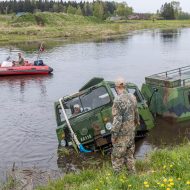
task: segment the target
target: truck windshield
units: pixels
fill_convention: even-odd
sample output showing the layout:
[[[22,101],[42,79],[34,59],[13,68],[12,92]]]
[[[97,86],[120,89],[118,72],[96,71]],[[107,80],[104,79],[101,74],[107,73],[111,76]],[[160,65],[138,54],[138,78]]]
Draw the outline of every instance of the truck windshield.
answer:
[[[136,97],[137,101],[138,102],[142,102],[143,98],[140,92],[140,91],[135,88],[128,88],[128,92],[132,94]]]
[[[68,118],[70,118],[80,114],[97,108],[107,104],[110,102],[110,98],[108,93],[105,87],[102,86],[102,87],[97,88],[89,90],[89,91],[79,96],[65,101],[64,104],[65,111],[67,115]],[[62,114],[61,115],[61,120],[64,120],[64,118]]]

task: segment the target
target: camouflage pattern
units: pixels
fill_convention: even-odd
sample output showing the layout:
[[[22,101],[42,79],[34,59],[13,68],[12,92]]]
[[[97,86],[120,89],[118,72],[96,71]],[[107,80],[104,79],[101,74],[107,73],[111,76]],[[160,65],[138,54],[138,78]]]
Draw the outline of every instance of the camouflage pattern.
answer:
[[[111,81],[106,81],[100,78],[93,78],[82,87],[80,91],[68,96],[64,96],[64,102],[67,102],[68,106],[67,112],[71,126],[77,137],[80,143],[81,143],[85,146],[86,142],[90,149],[95,151],[101,149],[99,148],[105,149],[111,146],[111,125],[108,127],[106,127],[107,124],[111,124],[113,118],[112,115],[112,108],[114,99],[117,95],[115,87],[115,82]],[[128,82],[125,86],[126,90],[133,93],[137,97],[138,103],[138,107],[140,118],[140,124],[136,129],[136,137],[142,137],[141,134],[154,127],[154,119],[151,114],[147,105],[144,98],[136,85]],[[56,130],[59,146],[73,146],[72,139],[70,132],[68,128],[65,120],[63,116],[59,101],[56,101],[54,104],[57,127]],[[100,98],[98,104],[102,102],[102,100],[110,98],[110,102],[102,105],[97,108],[88,109],[91,107],[81,105],[81,102],[78,102],[80,96],[90,96],[91,92],[98,88],[102,88],[103,86],[106,90],[105,93]],[[76,104],[80,105],[81,113],[76,115],[77,116],[72,115],[74,106]],[[91,101],[93,98],[88,99]],[[87,107],[84,110],[83,107]]]
[[[145,82],[142,86],[142,90],[141,90],[143,94],[150,106],[149,107],[151,112],[155,115],[159,115],[175,121],[181,121],[190,120],[190,93],[189,89],[190,83],[190,66],[186,66],[179,68],[170,70],[160,73],[154,74],[150,76],[145,77]]]
[[[113,148],[111,158],[114,171],[117,172],[121,171],[125,163],[126,164],[130,173],[135,173],[134,155],[135,147],[135,141],[134,143],[135,135],[135,128],[139,121],[139,116],[137,106],[137,102],[135,96],[124,91],[122,94],[117,96],[114,101],[112,109],[113,119],[113,126],[111,131]]]

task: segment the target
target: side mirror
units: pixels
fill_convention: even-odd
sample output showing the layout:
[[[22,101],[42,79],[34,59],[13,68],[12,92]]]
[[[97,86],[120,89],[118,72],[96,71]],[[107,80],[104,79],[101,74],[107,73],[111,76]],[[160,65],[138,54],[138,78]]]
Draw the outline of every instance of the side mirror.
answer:
[[[156,92],[158,92],[158,89],[154,87],[153,86],[153,91]]]
[[[151,96],[149,101],[148,102],[148,108],[150,106],[153,96],[157,91],[158,93],[158,89],[155,87],[153,87],[153,92]]]

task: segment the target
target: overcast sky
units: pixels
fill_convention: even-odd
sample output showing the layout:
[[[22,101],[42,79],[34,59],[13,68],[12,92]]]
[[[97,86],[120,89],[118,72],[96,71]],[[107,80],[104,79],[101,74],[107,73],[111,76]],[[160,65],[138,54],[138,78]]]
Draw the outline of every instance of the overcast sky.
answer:
[[[190,13],[190,0],[103,0],[106,1],[124,2],[126,2],[129,6],[133,7],[134,11],[134,12],[138,12],[143,13],[143,12],[148,13],[156,13],[157,10],[160,10],[161,6],[165,3],[170,3],[171,1],[175,1],[180,2],[180,5],[182,9],[182,11]],[[91,0],[82,0],[83,1],[93,1]],[[80,0],[75,0],[78,2],[82,1]]]
[[[129,6],[133,7],[135,13],[136,12],[157,12],[155,11],[160,10],[161,6],[162,5],[166,2],[168,2],[168,3],[172,1],[173,0],[114,0],[117,2],[122,2],[126,1]],[[190,14],[190,0],[174,0],[180,2],[181,7],[184,12],[189,12]]]

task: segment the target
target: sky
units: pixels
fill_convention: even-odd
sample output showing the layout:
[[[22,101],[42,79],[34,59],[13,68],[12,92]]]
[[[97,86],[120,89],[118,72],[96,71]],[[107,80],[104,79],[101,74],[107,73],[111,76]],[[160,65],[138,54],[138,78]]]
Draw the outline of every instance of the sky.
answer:
[[[167,2],[169,3],[173,0],[114,0],[117,2],[126,2],[128,5],[129,6],[133,7],[135,13],[136,12],[141,12],[141,13],[145,12],[154,13],[158,10],[160,10],[161,6],[165,3]],[[180,2],[180,5],[182,9],[182,11],[190,13],[190,0],[174,0]]]

